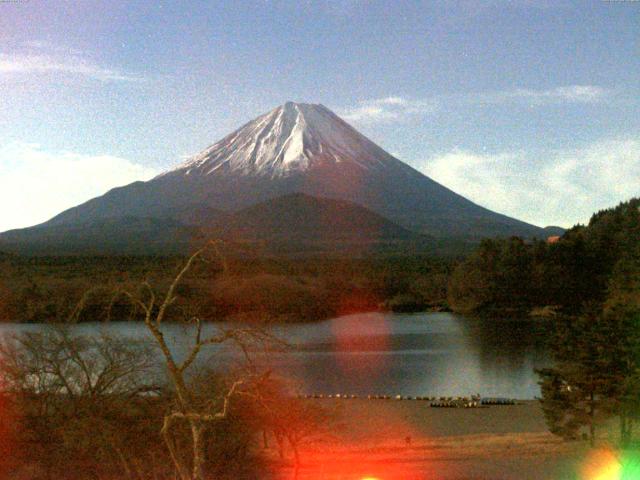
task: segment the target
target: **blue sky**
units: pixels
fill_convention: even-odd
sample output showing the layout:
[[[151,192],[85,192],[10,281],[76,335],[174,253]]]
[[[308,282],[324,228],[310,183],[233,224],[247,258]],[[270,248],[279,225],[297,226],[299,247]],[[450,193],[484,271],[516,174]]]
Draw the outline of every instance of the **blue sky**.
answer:
[[[332,1],[136,2],[19,0],[0,3],[0,206],[0,230],[34,224],[110,188],[152,176],[208,146],[243,123],[288,100],[325,104],[391,153],[449,187],[487,207],[540,225],[585,223],[592,212],[640,193],[640,1],[445,1],[417,2],[338,0]]]

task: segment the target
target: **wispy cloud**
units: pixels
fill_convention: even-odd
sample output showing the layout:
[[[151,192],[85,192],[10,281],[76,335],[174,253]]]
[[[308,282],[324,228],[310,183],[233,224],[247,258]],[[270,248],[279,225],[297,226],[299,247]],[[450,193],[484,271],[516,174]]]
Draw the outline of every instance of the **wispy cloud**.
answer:
[[[457,108],[515,103],[525,103],[531,107],[537,107],[553,104],[564,104],[568,103],[591,104],[605,101],[614,94],[609,90],[595,85],[571,85],[539,90],[520,88],[510,90],[434,96],[426,99],[410,99],[398,96],[394,96],[360,101],[357,105],[339,110],[339,114],[348,121],[367,123],[394,121],[404,121],[416,116],[432,114],[453,106]]]
[[[613,205],[621,201],[640,194],[640,139],[636,138],[600,140],[584,147],[553,152],[543,163],[524,152],[508,152],[489,154],[457,149],[432,157],[423,163],[422,171],[437,181],[483,206],[539,225],[552,224],[570,226],[577,222],[586,222],[594,211]]]
[[[356,106],[340,110],[338,112],[342,117],[348,121],[363,122],[375,122],[401,120],[416,115],[431,113],[435,110],[436,106],[434,102],[430,100],[412,100],[397,96],[391,96],[382,98],[361,101]]]
[[[409,101],[401,97],[395,96],[390,96],[388,97],[382,98],[370,101],[372,102],[372,103],[380,105],[396,105],[403,106],[407,104],[408,102]]]
[[[398,113],[378,105],[370,104],[363,104],[358,106],[342,110],[338,112],[342,118],[348,121],[365,122],[375,122],[393,120],[397,120],[399,117]]]
[[[80,55],[84,52],[74,47],[70,47],[59,45],[52,44],[44,41],[38,40],[29,40],[29,41],[20,42],[19,46],[24,50],[35,50],[40,51],[53,52],[61,54],[67,54]]]
[[[145,180],[157,175],[157,170],[126,159],[110,155],[88,155],[71,152],[54,152],[46,151],[36,144],[16,142],[0,146],[0,203],[3,213],[0,217],[0,231],[29,226],[45,221],[59,212],[102,194],[114,187],[127,184],[137,180]],[[17,204],[21,208],[8,208]]]
[[[30,41],[22,44],[19,51],[8,53],[0,51],[0,78],[4,77],[51,74],[78,76],[102,81],[135,82],[143,80],[143,77],[100,65],[83,56],[79,50],[50,45],[39,41]]]
[[[523,100],[536,105],[540,105],[556,103],[594,103],[603,101],[610,96],[611,92],[604,88],[593,85],[570,85],[544,90],[522,89],[474,95],[470,95],[468,100],[473,103],[505,103]]]

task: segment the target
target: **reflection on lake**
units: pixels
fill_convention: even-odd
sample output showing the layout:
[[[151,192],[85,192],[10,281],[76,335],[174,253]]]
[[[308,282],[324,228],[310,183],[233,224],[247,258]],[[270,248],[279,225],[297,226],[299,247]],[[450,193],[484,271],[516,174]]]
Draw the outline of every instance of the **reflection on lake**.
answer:
[[[259,360],[281,374],[295,381],[302,392],[330,394],[369,394],[451,396],[479,393],[484,396],[499,396],[531,399],[540,394],[534,369],[549,365],[549,354],[543,343],[543,329],[539,323],[529,320],[491,320],[471,319],[447,313],[393,314],[368,313],[348,316],[311,324],[279,325],[270,329],[273,333],[295,345],[295,350],[258,356]],[[97,334],[101,332],[133,338],[151,337],[142,323],[110,323],[106,324],[82,324],[72,327],[80,334]],[[185,355],[191,339],[189,327],[168,323],[165,327],[167,341],[181,355]],[[214,347],[202,355],[203,361],[210,365],[228,364],[238,357],[227,348],[222,351]],[[41,325],[2,324],[0,328],[1,333],[42,329]],[[205,332],[213,332],[216,326],[206,325]]]

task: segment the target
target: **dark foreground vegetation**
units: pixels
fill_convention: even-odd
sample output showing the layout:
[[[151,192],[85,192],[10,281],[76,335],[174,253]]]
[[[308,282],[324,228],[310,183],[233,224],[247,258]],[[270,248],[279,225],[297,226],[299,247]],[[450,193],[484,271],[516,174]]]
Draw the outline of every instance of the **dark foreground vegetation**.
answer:
[[[149,344],[116,338],[78,336],[69,331],[67,325],[3,339],[0,350],[0,372],[3,407],[0,413],[1,444],[5,450],[0,467],[13,478],[38,479],[138,479],[175,478],[181,480],[201,480],[213,478],[270,478],[260,450],[271,440],[277,442],[282,460],[290,450],[296,470],[300,464],[300,447],[329,427],[330,418],[322,409],[313,408],[292,396],[285,382],[273,377],[253,362],[252,352],[286,348],[286,343],[257,328],[241,327],[223,329],[204,335],[200,318],[174,306],[180,298],[179,287],[193,267],[204,260],[206,251],[212,249],[216,252],[216,243],[193,254],[174,276],[166,289],[155,289],[145,280],[137,290],[122,290],[122,295],[143,312],[143,321],[149,333]],[[244,354],[244,361],[225,377],[219,377],[196,362],[210,346],[232,343]],[[165,338],[164,325],[172,308],[181,313],[181,320],[192,326],[192,338],[185,353],[178,355]]]
[[[179,478],[266,479],[274,467],[263,454],[265,446],[277,446],[282,458],[294,464],[300,447],[322,435],[331,424],[331,416],[321,407],[311,405],[295,398],[282,382],[264,375],[250,375],[245,366],[223,378],[201,369],[186,377],[186,388],[192,397],[190,410],[180,409],[177,390],[160,366],[159,358],[151,343],[142,343],[115,337],[95,337],[73,336],[65,329],[52,329],[44,332],[24,334],[6,341],[0,351],[0,371],[4,380],[0,417],[2,453],[0,460],[0,477],[17,480],[156,479]],[[163,438],[166,419],[177,413],[221,414],[202,431],[199,472],[194,472],[194,448],[191,427],[188,422],[177,423],[170,428],[173,451],[171,455]],[[177,470],[172,455],[185,467],[182,477]],[[229,396],[232,386],[241,378],[246,381]]]

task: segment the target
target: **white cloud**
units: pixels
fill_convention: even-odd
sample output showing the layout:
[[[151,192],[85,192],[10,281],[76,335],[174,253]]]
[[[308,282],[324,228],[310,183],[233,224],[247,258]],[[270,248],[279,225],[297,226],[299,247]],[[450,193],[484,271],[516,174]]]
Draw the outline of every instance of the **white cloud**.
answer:
[[[9,53],[0,52],[0,78],[11,78],[15,76],[53,74],[61,75],[78,76],[104,81],[134,82],[143,80],[142,77],[99,65],[83,56],[79,50],[51,45],[38,41],[23,42],[21,51]]]
[[[478,95],[475,99],[473,95],[469,98],[473,101],[478,101],[482,103],[505,103],[520,100],[536,105],[566,103],[595,103],[605,100],[611,93],[610,91],[601,87],[592,85],[571,85],[569,86],[563,86],[545,90],[535,90],[522,88],[511,90]]]
[[[70,152],[49,152],[42,150],[37,144],[17,143],[0,146],[0,203],[2,207],[0,217],[0,231],[29,226],[43,222],[64,210],[104,193],[114,187],[124,185],[137,180],[146,180],[157,174],[156,169],[144,166],[123,158],[107,155],[86,155]]]
[[[417,115],[426,115],[454,107],[467,107],[524,102],[533,107],[555,104],[577,103],[590,104],[605,101],[613,94],[610,90],[594,85],[571,85],[539,90],[520,88],[502,91],[444,95],[436,96],[426,99],[408,99],[397,96],[391,96],[360,101],[356,106],[349,107],[338,111],[345,120],[361,123],[374,123],[394,121],[405,121]]]
[[[417,100],[412,100],[397,96],[388,96],[388,97],[366,100],[359,102],[356,106],[340,110],[339,111],[340,116],[346,120],[363,123],[370,123],[405,120],[415,115],[431,113],[435,110],[436,106],[433,101]]]
[[[36,40],[31,40],[20,43],[20,45],[23,49],[58,53],[63,54],[81,55],[84,52],[74,47],[68,47],[60,45],[55,45],[44,41]]]
[[[405,105],[409,102],[407,100],[401,97],[395,96],[391,96],[383,98],[382,98],[371,101],[372,103],[380,105]]]
[[[598,86],[588,85],[572,85],[574,86],[560,87],[549,91],[543,92],[543,94],[552,98],[558,98],[574,102],[590,102],[601,101],[612,93],[608,90]]]
[[[585,147],[553,152],[546,161],[539,163],[524,152],[489,154],[458,150],[435,156],[423,163],[422,171],[437,181],[477,203],[491,209],[542,226],[553,224],[567,227],[577,223],[586,223],[595,211],[615,205],[621,201],[640,195],[640,139],[610,139],[593,143]]]
[[[339,112],[341,117],[348,121],[365,122],[377,122],[382,121],[395,120],[399,118],[399,115],[395,112],[389,110],[382,106],[374,104],[364,104],[359,106],[347,109]]]
[[[20,74],[37,74],[54,73],[72,75],[77,75],[103,81],[123,81],[130,82],[141,81],[142,78],[120,72],[116,70],[101,67],[77,56],[73,55],[67,57],[33,54],[0,54],[0,75],[4,76]]]

